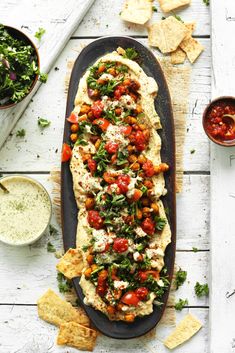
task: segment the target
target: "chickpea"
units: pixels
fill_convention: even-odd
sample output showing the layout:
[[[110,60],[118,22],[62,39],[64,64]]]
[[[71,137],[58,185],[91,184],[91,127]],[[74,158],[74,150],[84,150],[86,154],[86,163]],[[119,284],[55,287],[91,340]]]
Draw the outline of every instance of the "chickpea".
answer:
[[[139,124],[139,129],[143,131],[147,129],[146,125],[144,124]]]
[[[79,125],[77,124],[72,124],[70,128],[70,129],[72,133],[76,133],[78,131],[79,127]]]
[[[128,145],[127,147],[127,151],[130,153],[134,151],[135,149],[135,147],[131,145]]]
[[[117,312],[118,311],[122,311],[122,309],[124,305],[125,304],[119,303],[118,303],[116,307]]]
[[[159,174],[159,173],[168,171],[169,170],[169,166],[165,163],[161,163],[160,165],[154,166],[154,170],[155,174]]]
[[[135,94],[130,92],[129,94],[135,102],[136,102],[138,98],[136,94],[135,96]]]
[[[144,155],[140,154],[142,155],[139,155],[138,159],[138,163],[142,165],[147,161],[147,159]]]
[[[131,127],[133,127],[133,129],[137,131],[138,129],[139,131],[139,127],[138,124],[135,124]]]
[[[101,270],[99,273],[98,277],[104,279],[102,280],[106,280],[108,276],[108,271],[106,270]]]
[[[126,79],[124,79],[123,84],[125,86],[129,86],[131,82],[132,81],[128,78]]]
[[[152,189],[148,189],[147,192],[147,197],[150,198],[154,195],[154,193]]]
[[[87,114],[91,109],[91,107],[89,105],[85,104],[84,103],[81,107],[80,112],[80,114]]]
[[[91,269],[92,272],[96,270],[98,267],[96,264],[92,264]]]
[[[143,110],[141,106],[137,104],[135,110],[137,114],[139,114],[143,112]]]
[[[117,74],[115,69],[113,68],[109,68],[108,71],[108,73],[115,77]]]
[[[138,171],[140,168],[140,164],[136,162],[134,163],[130,166],[130,169],[134,171]]]
[[[133,322],[135,318],[135,315],[131,313],[132,314],[126,314],[125,317],[125,321],[128,322]]]
[[[90,98],[94,99],[99,97],[100,95],[100,93],[98,89],[95,89],[90,92],[92,93],[89,93]]]
[[[143,255],[141,254],[137,257],[136,261],[138,262],[142,262],[143,260]]]
[[[90,267],[86,269],[84,273],[85,277],[88,278],[91,276],[92,269],[90,268],[92,267]]]
[[[129,124],[133,125],[137,123],[137,119],[135,117],[129,116]]]
[[[116,311],[115,307],[114,307],[110,305],[107,306],[107,311],[109,315],[114,315]]]
[[[120,116],[122,112],[122,109],[120,108],[116,108],[115,110],[115,114],[118,116]]]
[[[137,156],[133,154],[128,157],[128,161],[131,163],[133,163],[137,161]]]
[[[83,162],[87,162],[90,158],[91,160],[91,156],[92,157],[90,153],[86,153],[82,155],[82,158]]]
[[[151,203],[150,207],[152,208],[154,213],[157,214],[159,213],[159,207],[157,203]]]
[[[72,133],[70,136],[71,141],[74,143],[77,141],[77,137],[78,137],[76,133]]]
[[[146,140],[147,141],[148,141],[150,137],[150,133],[148,129],[144,130],[143,129],[143,134]]]
[[[94,260],[94,256],[90,254],[88,255],[87,255],[86,259],[89,265],[92,265]]]
[[[143,215],[141,210],[137,209],[136,214],[137,219],[140,220],[141,220]]]
[[[96,150],[98,150],[100,146],[101,142],[101,139],[97,139],[96,143],[95,141],[95,146]]]
[[[165,172],[169,170],[169,165],[165,163],[161,163],[160,165],[162,172]]]
[[[143,185],[149,189],[152,189],[153,187],[153,182],[150,180],[145,179],[143,182]]]
[[[148,207],[144,207],[142,210],[144,218],[145,217],[150,217],[151,215],[151,209]]]
[[[97,72],[100,73],[104,72],[106,68],[107,67],[103,64],[101,64],[98,69]]]
[[[99,78],[97,81],[97,83],[101,85],[105,84],[106,80]]]
[[[139,177],[144,178],[145,177],[145,173],[142,171],[140,171],[138,175]]]
[[[94,118],[93,115],[92,111],[90,111],[90,113],[89,111],[87,115],[90,120],[92,120]]]
[[[142,201],[142,205],[145,206],[149,206],[150,204],[150,199],[148,197],[144,197],[140,200]]]
[[[95,199],[90,197],[88,197],[85,202],[85,204],[86,210],[90,210],[94,208],[95,203]]]

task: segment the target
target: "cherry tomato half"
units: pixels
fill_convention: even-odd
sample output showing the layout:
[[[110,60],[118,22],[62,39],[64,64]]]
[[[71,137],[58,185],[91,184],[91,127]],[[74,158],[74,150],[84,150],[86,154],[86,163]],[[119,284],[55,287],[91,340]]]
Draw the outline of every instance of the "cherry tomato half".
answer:
[[[114,92],[114,95],[115,99],[119,100],[121,96],[122,95],[126,93],[126,87],[121,85],[117,86],[117,87]]]
[[[126,175],[122,174],[124,175],[119,175],[117,179],[116,184],[118,185],[120,193],[123,194],[125,194],[128,190],[128,186],[130,182],[130,176],[128,175]]]
[[[98,118],[100,119],[95,119],[93,122],[93,124],[97,125],[101,128],[103,132],[105,132],[110,124],[111,123],[107,120],[103,118]]]
[[[92,113],[95,118],[100,118],[104,108],[104,106],[102,102],[103,101],[98,100],[96,101],[95,101],[91,107],[91,109]]]
[[[103,220],[101,216],[100,216],[98,211],[93,210],[89,210],[91,211],[88,211],[88,215],[87,219],[89,224],[90,224],[90,226],[98,230],[101,229],[102,229],[103,225]]]
[[[146,300],[147,298],[147,294],[148,296],[149,290],[145,287],[139,287],[135,292],[137,296],[140,300]]]
[[[67,119],[67,121],[73,124],[76,123],[78,123],[78,114],[73,112],[72,111],[70,115]]]
[[[112,154],[116,153],[119,147],[118,143],[112,142],[114,141],[110,141],[108,142],[107,142],[105,146],[105,150],[109,153]]]
[[[153,235],[155,231],[155,225],[154,221],[150,218],[145,218],[143,222],[141,223],[141,227],[145,233],[146,232],[149,235]]]
[[[122,133],[126,136],[130,135],[132,131],[132,127],[129,125],[125,126],[121,126],[120,129]]]
[[[119,253],[121,253],[127,251],[128,247],[128,240],[124,238],[116,238],[114,241],[113,246],[113,250]]]
[[[143,164],[142,169],[144,170],[145,174],[147,177],[151,177],[153,176],[155,172],[154,171],[154,167],[152,161],[148,160]]]
[[[139,271],[138,276],[138,277],[140,281],[141,282],[145,282],[151,274],[154,278],[154,279],[159,280],[160,276],[159,271],[153,270],[149,270],[147,271]]]
[[[72,155],[72,151],[69,145],[65,143],[64,142],[62,149],[62,162],[66,162],[69,161]]]
[[[97,165],[96,161],[90,158],[89,160],[88,158],[88,167],[92,175],[93,175],[96,170],[97,166]]]
[[[121,299],[121,302],[127,305],[130,305],[137,306],[140,300],[137,295],[134,291],[129,291],[123,295]]]

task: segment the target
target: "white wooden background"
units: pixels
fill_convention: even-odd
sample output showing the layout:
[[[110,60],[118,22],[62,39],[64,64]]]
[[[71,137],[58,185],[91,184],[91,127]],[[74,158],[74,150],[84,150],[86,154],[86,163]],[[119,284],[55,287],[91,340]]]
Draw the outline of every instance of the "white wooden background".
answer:
[[[209,244],[209,185],[210,181],[209,162],[209,144],[201,125],[201,114],[210,97],[210,74],[211,64],[210,53],[209,10],[201,0],[194,0],[189,8],[178,12],[185,21],[197,20],[195,35],[205,47],[205,51],[193,66],[186,137],[184,149],[184,190],[177,198],[177,212],[178,234],[176,263],[189,273],[187,281],[176,293],[176,298],[188,298],[189,304],[181,313],[176,313],[177,321],[189,311],[197,316],[203,322],[203,328],[195,337],[174,352],[179,353],[208,353],[208,298],[198,299],[193,292],[196,281],[203,283],[208,282]],[[54,66],[59,68],[58,72],[52,69],[46,85],[42,85],[0,151],[0,172],[4,174],[19,173],[31,175],[43,183],[50,193],[53,187],[48,179],[50,170],[60,165],[60,153],[63,130],[66,99],[64,88],[67,61],[76,58],[80,49],[100,35],[132,35],[147,44],[147,31],[139,26],[123,23],[118,15],[121,10],[122,1],[110,0],[96,0],[83,21],[70,40]],[[33,246],[18,249],[0,244],[0,353],[40,353],[75,352],[75,349],[56,347],[55,340],[57,329],[37,318],[36,307],[36,299],[50,287],[56,290],[57,286],[55,265],[56,260],[53,254],[47,252],[46,247],[49,236],[45,236]],[[123,342],[100,336],[95,352],[103,353],[107,352],[138,353],[147,352],[164,353],[169,351],[155,338],[142,338]],[[1,0],[0,5],[0,18],[16,6],[17,0],[6,1]],[[38,116],[51,120],[51,126],[41,131],[37,125]],[[50,237],[50,241],[59,249],[62,245],[61,232],[55,237]],[[159,340],[164,339],[170,329],[159,328]],[[23,128],[26,130],[26,136],[22,138],[16,137],[16,131]],[[154,19],[161,19],[162,15],[160,11],[154,14]],[[193,246],[200,250],[196,253],[192,251]],[[52,224],[59,228],[54,217]],[[194,154],[189,153],[192,149],[196,150]],[[155,5],[159,8],[157,1]]]

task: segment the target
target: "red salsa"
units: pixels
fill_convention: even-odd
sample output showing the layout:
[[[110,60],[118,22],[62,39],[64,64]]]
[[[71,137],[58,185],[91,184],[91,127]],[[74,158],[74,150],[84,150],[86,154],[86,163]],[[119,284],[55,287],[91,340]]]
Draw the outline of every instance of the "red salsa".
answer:
[[[223,102],[219,101],[214,103],[208,112],[205,123],[205,127],[208,133],[214,138],[219,141],[223,141],[235,139],[235,127],[232,118],[225,115],[235,115],[235,104],[231,102]]]

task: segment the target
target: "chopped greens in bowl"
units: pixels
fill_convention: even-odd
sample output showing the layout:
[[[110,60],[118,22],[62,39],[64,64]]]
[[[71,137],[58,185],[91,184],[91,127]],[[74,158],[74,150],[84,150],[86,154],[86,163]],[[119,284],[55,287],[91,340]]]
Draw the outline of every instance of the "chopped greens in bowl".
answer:
[[[19,102],[29,94],[36,82],[38,78],[40,79],[39,61],[39,56],[36,48],[28,37],[20,31],[11,27],[0,25],[0,109],[9,107]]]

